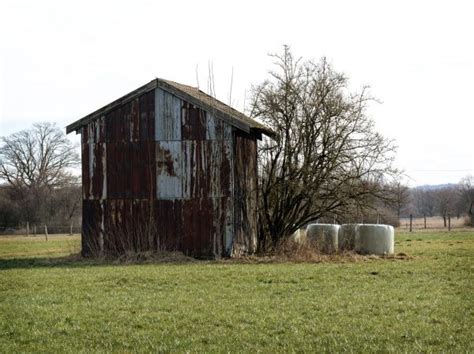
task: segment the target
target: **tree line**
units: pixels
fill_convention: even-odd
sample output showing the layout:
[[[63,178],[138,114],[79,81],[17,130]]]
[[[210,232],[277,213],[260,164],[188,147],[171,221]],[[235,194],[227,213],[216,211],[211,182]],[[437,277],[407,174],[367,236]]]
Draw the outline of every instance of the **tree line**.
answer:
[[[81,190],[80,179],[73,169],[78,166],[80,159],[75,147],[65,135],[63,131],[54,124],[45,122],[33,124],[32,128],[20,131],[0,138],[0,182],[4,182],[0,186],[0,230],[22,226],[26,224],[35,225],[53,224],[58,225],[68,225],[72,222],[79,225],[81,210]]]
[[[448,216],[460,218],[466,217],[466,226],[474,226],[474,176],[468,175],[463,178],[456,184],[450,184],[435,186],[421,186],[413,188],[409,188],[405,186],[401,186],[401,191],[398,201],[398,214],[402,217],[407,217],[411,215],[419,217],[429,217],[438,216],[442,217],[446,226]]]

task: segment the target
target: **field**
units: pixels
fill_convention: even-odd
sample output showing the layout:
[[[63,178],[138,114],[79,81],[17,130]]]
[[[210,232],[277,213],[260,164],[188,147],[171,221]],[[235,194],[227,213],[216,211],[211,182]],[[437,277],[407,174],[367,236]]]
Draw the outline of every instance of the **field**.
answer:
[[[50,236],[48,243],[42,238],[0,237],[0,352],[126,351],[267,352],[309,351],[394,352],[473,352],[474,294],[474,232],[469,231],[450,232],[397,233],[396,252],[409,255],[403,259],[383,259],[372,257],[354,259],[342,257],[335,262],[309,263],[250,263],[198,261],[189,263],[147,264],[126,264],[86,261],[66,255],[79,251],[79,236]]]
[[[426,230],[424,227],[424,217],[414,217],[412,221],[412,226],[413,230],[419,231],[423,231],[427,230],[431,231],[436,230],[441,230],[444,228],[446,231],[448,226],[444,227],[444,219],[440,216],[434,216],[430,217],[426,217]],[[465,228],[466,217],[459,217],[452,216],[450,220],[451,220],[451,228],[456,229]],[[409,218],[400,218],[400,229],[404,231],[409,231]]]

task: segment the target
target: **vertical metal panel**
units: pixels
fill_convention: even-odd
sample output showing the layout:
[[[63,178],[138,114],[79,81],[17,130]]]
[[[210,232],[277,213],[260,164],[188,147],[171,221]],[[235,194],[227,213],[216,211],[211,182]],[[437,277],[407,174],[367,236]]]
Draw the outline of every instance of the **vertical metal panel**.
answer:
[[[206,112],[200,108],[193,105],[187,102],[183,102],[183,106],[181,115],[182,121],[182,140],[206,140],[206,129],[207,125],[206,120]]]
[[[160,141],[156,143],[156,176],[157,185],[156,187],[158,199],[174,199],[182,197],[183,173],[183,167],[182,163],[183,159],[182,155],[182,145],[181,141]]]
[[[80,131],[81,133],[81,144],[84,144],[88,142],[88,125],[86,125],[82,127]]]
[[[83,142],[81,146],[82,168],[82,185],[83,199],[86,200],[90,198],[90,177],[89,173],[90,169],[90,157],[89,155],[90,145],[87,141],[87,127],[83,127]]]
[[[155,140],[161,141],[162,140],[181,140],[181,111],[182,101],[175,96],[159,88],[155,89],[155,110],[156,114],[155,125]]]
[[[106,141],[109,142],[122,142],[122,143],[130,141],[130,129],[131,107],[130,103],[123,105],[106,114],[105,118],[106,130]]]
[[[211,198],[194,198],[183,200],[183,251],[186,253],[191,255],[204,257],[214,255],[213,250],[213,235],[214,231],[213,222],[213,202]]]
[[[210,142],[210,159],[209,157],[210,165],[210,188],[209,195],[213,197],[217,197],[230,196],[232,192],[231,178],[232,178],[231,164],[232,158],[232,142],[224,140],[215,140]]]
[[[211,146],[210,141],[184,141],[183,144],[183,197],[188,198],[209,197],[210,193],[211,174],[210,157]]]
[[[206,140],[213,140],[222,139],[222,138],[221,134],[219,134],[222,129],[222,127],[225,123],[221,120],[214,117],[214,115],[213,115],[208,112],[206,112]]]
[[[154,211],[157,234],[157,245],[158,249],[163,249],[175,251],[183,251],[183,229],[182,200],[178,199],[174,200],[165,200],[161,199],[154,202]]]
[[[206,112],[206,140],[225,140],[232,141],[232,126],[231,126],[222,120],[216,117],[212,113]]]
[[[140,120],[139,103],[139,99],[137,98],[130,102],[130,139],[132,142],[136,142],[140,141]]]
[[[100,143],[105,142],[105,117],[103,116],[88,123],[83,129],[83,133],[84,137],[83,138],[82,143]]]
[[[106,168],[106,147],[105,143],[97,143],[95,144],[90,144],[89,152],[90,152],[89,168],[90,168],[89,174],[90,182],[90,197],[93,199],[106,199],[106,175],[107,177]]]
[[[139,97],[140,128],[140,141],[153,141],[155,133],[155,95],[154,90],[146,93]]]
[[[234,230],[233,255],[240,255],[256,251],[257,229],[257,142],[255,137],[240,131],[235,131],[234,136]]]
[[[97,200],[83,200],[82,207],[82,254],[87,255],[94,254],[100,251],[101,247],[101,236],[103,231],[102,227],[103,223],[103,211],[101,201]]]
[[[83,199],[106,199],[106,148],[105,143],[87,143],[82,145],[82,175]]]
[[[155,168],[155,145],[153,141],[144,141],[146,142],[130,143],[130,173],[131,175],[130,180],[131,198],[148,198],[153,199],[155,194],[156,175]]]
[[[107,178],[108,196],[113,199],[120,198],[129,198],[132,196],[131,179],[131,143],[113,142],[107,143],[107,163],[108,169]]]

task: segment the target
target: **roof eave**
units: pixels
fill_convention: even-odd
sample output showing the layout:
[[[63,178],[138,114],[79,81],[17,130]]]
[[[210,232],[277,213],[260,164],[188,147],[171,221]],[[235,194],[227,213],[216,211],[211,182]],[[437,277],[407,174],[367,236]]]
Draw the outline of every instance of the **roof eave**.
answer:
[[[78,132],[79,129],[93,120],[100,117],[115,108],[132,100],[138,96],[147,92],[155,89],[158,87],[194,105],[202,107],[205,110],[212,113],[222,120],[235,127],[247,133],[256,132],[262,133],[270,137],[274,136],[274,132],[268,128],[263,126],[251,126],[208,104],[176,88],[169,84],[164,80],[158,79],[154,79],[148,83],[129,93],[76,121],[66,127],[66,133],[68,134],[74,131]]]

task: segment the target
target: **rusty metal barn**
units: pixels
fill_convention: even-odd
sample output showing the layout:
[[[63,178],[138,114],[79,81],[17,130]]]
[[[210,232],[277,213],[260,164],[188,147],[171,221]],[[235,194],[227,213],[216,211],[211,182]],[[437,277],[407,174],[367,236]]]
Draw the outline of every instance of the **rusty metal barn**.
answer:
[[[161,79],[156,79],[68,126],[67,131],[81,134],[83,207],[82,252],[87,255],[96,251],[118,253],[130,251],[177,250],[193,256],[208,257],[233,256],[255,252],[256,245],[257,223],[257,140],[271,133],[266,127],[196,88]]]

